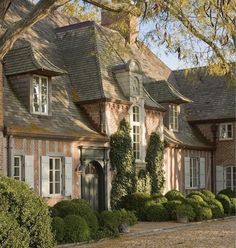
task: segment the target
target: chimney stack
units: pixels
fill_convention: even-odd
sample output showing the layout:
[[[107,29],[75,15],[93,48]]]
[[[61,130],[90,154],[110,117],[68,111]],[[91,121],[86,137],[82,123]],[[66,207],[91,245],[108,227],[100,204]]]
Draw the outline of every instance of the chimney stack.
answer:
[[[101,25],[117,31],[122,35],[129,44],[133,44],[136,42],[138,35],[138,16],[136,16],[132,14],[127,14],[127,12],[115,12],[103,10],[101,12]],[[116,1],[114,0],[111,2],[116,3]]]

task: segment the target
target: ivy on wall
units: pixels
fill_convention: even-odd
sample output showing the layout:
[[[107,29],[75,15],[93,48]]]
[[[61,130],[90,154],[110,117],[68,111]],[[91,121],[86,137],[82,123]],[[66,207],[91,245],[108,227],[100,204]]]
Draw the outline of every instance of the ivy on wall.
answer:
[[[111,150],[110,151],[110,160],[112,169],[116,172],[115,178],[112,183],[111,198],[111,207],[114,209],[118,207],[122,196],[135,192],[136,187],[135,172],[135,161],[132,148],[132,140],[130,134],[131,129],[129,124],[124,118],[120,124],[118,131],[111,136],[110,141]]]
[[[138,174],[137,179],[137,192],[149,194],[151,193],[151,179],[149,173],[146,169],[141,169]]]
[[[160,136],[156,133],[153,132],[150,136],[150,140],[147,149],[146,155],[146,159],[145,159],[147,163],[146,167],[148,172],[149,172],[151,181],[151,194],[154,194],[162,191],[164,187],[165,179],[163,167],[164,147],[164,143],[161,141]]]

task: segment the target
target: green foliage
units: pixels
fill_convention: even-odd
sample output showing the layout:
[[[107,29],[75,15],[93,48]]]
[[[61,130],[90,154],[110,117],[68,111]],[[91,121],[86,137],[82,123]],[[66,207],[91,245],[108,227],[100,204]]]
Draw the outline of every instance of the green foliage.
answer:
[[[193,208],[190,204],[186,204],[182,203],[181,205],[177,206],[176,212],[177,218],[182,218],[187,217],[188,219],[188,221],[193,221],[195,219],[196,215]]]
[[[81,217],[85,219],[90,229],[92,235],[96,233],[98,229],[98,221],[94,211],[91,207],[89,203],[84,200],[80,199],[74,199],[70,201],[61,201],[56,204],[52,209],[52,215],[54,216],[58,216],[62,218],[66,217],[68,215],[76,215]]]
[[[28,230],[23,227],[20,227],[19,225],[13,216],[4,212],[0,211],[0,247],[6,247],[23,248],[27,248],[29,247],[30,239]]]
[[[235,214],[236,212],[236,198],[230,198],[231,202],[231,213]]]
[[[212,219],[212,213],[211,208],[207,207],[200,207],[202,208],[198,208],[197,217],[196,219],[197,221],[206,220]]]
[[[177,218],[177,209],[182,203],[182,201],[176,200],[172,200],[174,201],[169,201],[165,203],[164,202],[164,207],[165,207],[168,213],[169,217],[169,219],[174,220],[178,219]]]
[[[184,198],[184,196],[180,191],[176,190],[172,190],[168,191],[165,195],[165,197],[170,201],[174,200],[178,200],[182,201]]]
[[[201,202],[202,201],[203,202],[204,201],[201,196],[193,194],[186,197],[191,198],[197,200],[195,201]]]
[[[201,190],[201,193],[204,194],[207,199],[215,199],[215,196],[211,191],[207,190]]]
[[[156,203],[165,203],[169,200],[160,193],[156,193],[158,194],[155,194],[151,196],[152,200]]]
[[[141,171],[140,169],[137,179],[137,192],[139,192],[149,194],[151,193],[151,181],[149,173],[147,170],[142,169]]]
[[[124,209],[121,209],[116,211],[119,219],[120,224],[125,223],[129,225],[130,226],[131,226],[137,223],[137,218],[133,212],[132,211],[128,211]]]
[[[65,242],[70,243],[85,241],[90,239],[90,231],[88,226],[86,222],[82,217],[75,215],[67,215],[64,219],[65,227],[64,231],[65,229],[64,238]]]
[[[216,199],[208,199],[207,202],[208,206],[211,208],[212,212],[212,217],[215,218],[219,218],[224,216],[224,209],[221,203],[221,202]]]
[[[226,214],[230,214],[231,212],[231,207],[232,209],[230,198],[226,195],[222,194],[218,194],[217,196],[216,194],[216,199],[222,203],[224,210],[224,211]]]
[[[119,231],[118,227],[119,227],[120,222],[119,217],[117,213],[117,211],[104,211],[100,214],[99,219],[99,221],[101,229],[108,234],[110,234],[112,236],[118,235]]]
[[[222,194],[226,195],[230,198],[232,198],[236,197],[236,193],[229,188],[221,190],[218,194]]]
[[[199,196],[205,201],[207,200],[207,198],[204,194],[199,191],[193,191],[186,197],[190,197],[194,195],[198,195]]]
[[[169,220],[169,216],[167,211],[166,209],[162,204],[159,203],[146,207],[146,220],[149,221],[165,221]]]
[[[55,236],[56,241],[60,243],[61,242],[63,241],[64,237],[64,233],[65,225],[64,220],[60,217],[54,217],[52,221],[52,229]]]
[[[51,219],[49,215],[48,207],[44,199],[39,196],[32,191],[25,183],[5,177],[0,177],[0,209],[7,214],[11,215],[17,222],[21,228],[25,229],[29,233],[30,239],[30,247],[48,247],[46,248],[54,247],[54,241],[53,236],[51,230]],[[25,233],[25,231],[22,232]]]
[[[110,141],[111,150],[110,151],[110,156],[111,166],[116,172],[115,178],[112,183],[111,198],[111,204],[112,208],[118,208],[122,196],[133,193],[136,189],[135,170],[134,157],[132,147],[132,140],[130,134],[130,127],[127,121],[123,119],[120,124],[119,130],[111,136]]]
[[[145,207],[149,205],[149,204],[152,200],[150,196],[148,194],[142,193],[132,193],[134,194],[124,196],[122,199],[121,203],[121,207],[131,211],[134,211],[139,220],[144,220],[145,218]]]
[[[147,149],[146,155],[146,159],[145,159],[147,163],[146,167],[148,172],[149,172],[151,180],[151,192],[152,194],[160,192],[163,189],[165,181],[163,166],[164,147],[164,143],[161,141],[160,136],[156,133],[153,132],[150,136],[150,140]]]

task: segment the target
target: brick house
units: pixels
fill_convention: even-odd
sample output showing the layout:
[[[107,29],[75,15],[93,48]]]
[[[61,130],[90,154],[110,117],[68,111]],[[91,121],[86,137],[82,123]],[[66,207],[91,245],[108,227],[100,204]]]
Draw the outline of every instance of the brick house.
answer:
[[[230,140],[223,143],[217,141],[215,130],[210,137],[217,118],[204,122],[208,115],[200,115],[197,123],[191,116],[195,109],[204,111],[204,103],[198,101],[197,95],[202,93],[197,88],[198,94],[190,92],[185,85],[189,80],[183,76],[182,72],[173,72],[146,47],[137,40],[137,18],[130,16],[125,17],[129,27],[125,33],[110,25],[119,19],[102,11],[102,23],[86,22],[79,23],[75,20],[56,13],[37,24],[17,41],[13,48],[4,58],[1,97],[3,101],[2,115],[0,119],[3,129],[0,147],[2,152],[0,158],[3,162],[2,173],[16,179],[25,181],[51,204],[63,199],[80,198],[86,199],[97,209],[109,208],[109,200],[113,173],[109,161],[109,136],[117,131],[120,122],[124,117],[130,122],[132,130],[131,134],[137,170],[145,167],[146,148],[151,132],[157,132],[165,143],[164,163],[166,175],[165,191],[172,189],[178,189],[185,193],[195,189],[205,188],[215,190],[215,174],[219,183],[222,183],[225,175],[226,186],[229,187],[229,169],[232,180],[230,186],[235,187],[235,153],[231,153],[236,146],[232,127],[227,116],[227,122],[220,127],[221,138],[227,136]],[[12,23],[33,7],[27,0],[20,0],[12,4],[7,21]],[[225,96],[229,97],[230,90],[225,87]],[[218,165],[226,166],[226,170],[216,169]],[[224,149],[225,158],[220,155]],[[235,107],[229,101],[231,108]]]

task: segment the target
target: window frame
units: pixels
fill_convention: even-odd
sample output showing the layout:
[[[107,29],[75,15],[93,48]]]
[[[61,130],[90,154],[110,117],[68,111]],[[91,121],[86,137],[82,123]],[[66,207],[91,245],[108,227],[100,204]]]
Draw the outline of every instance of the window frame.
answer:
[[[178,132],[179,128],[179,105],[175,104],[171,104],[169,108],[170,108],[169,115],[169,129],[175,132]]]
[[[231,166],[226,166],[225,169],[225,188],[230,188],[231,190],[236,191],[236,166],[230,165]],[[228,181],[227,175],[228,176],[227,170],[230,169],[230,187],[227,185]],[[234,174],[235,176],[235,181],[234,178]],[[235,173],[234,171],[235,169]]]
[[[23,178],[23,165],[22,156],[18,155],[14,155],[14,161],[13,166],[12,170],[13,168],[12,176],[15,180],[24,181]],[[17,166],[19,169],[19,176],[15,176],[15,167],[16,169],[15,160],[16,158],[19,159],[19,166]],[[18,178],[20,179],[17,179]]]
[[[30,103],[32,111],[31,110],[32,114],[48,116],[49,114],[49,91],[50,93],[49,84],[49,77],[40,75],[33,74],[32,76],[32,80],[31,87],[32,85],[31,96],[31,103]],[[39,78],[39,111],[37,112],[35,111],[34,102],[34,78]],[[47,103],[46,107],[47,111],[46,112],[42,112],[42,94],[41,90],[42,86],[42,79],[46,79],[47,87],[47,97],[46,95]]]
[[[198,157],[190,157],[190,166],[189,170],[190,172],[190,176],[189,181],[190,179],[189,185],[190,185],[189,189],[199,189],[200,187],[200,158]],[[196,170],[196,175],[192,175],[194,174],[194,171],[192,167],[195,165],[196,167],[195,172]],[[193,184],[193,180],[195,177],[196,183],[197,184]],[[195,164],[193,163],[195,160]],[[191,172],[192,170],[192,174]]]
[[[229,140],[233,140],[233,130],[234,126],[233,123],[220,123],[219,128],[219,139],[220,141]],[[226,132],[227,136],[226,138],[222,137],[222,129],[224,125],[226,128]],[[228,137],[228,128],[229,124],[231,127],[231,137]]]
[[[133,105],[132,108],[132,138],[133,152],[135,159],[135,161],[140,161],[141,159],[141,136],[142,138],[141,129],[141,110],[139,106],[135,105]],[[134,129],[137,128],[138,132],[134,132]],[[135,112],[134,109],[137,108],[138,110],[138,112]],[[138,139],[140,141],[136,142],[135,141],[133,141]],[[140,156],[136,156],[137,153]],[[136,146],[138,145],[138,149],[135,148],[137,148]]]
[[[49,182],[48,180],[49,188],[49,195],[50,197],[55,196],[62,196],[63,194],[63,169],[62,158],[60,157],[56,157],[50,156],[49,159],[49,168],[48,166],[49,172]],[[60,182],[59,180],[60,186],[60,193],[55,193],[55,188],[56,188],[55,186],[58,181],[55,181],[55,172],[58,171],[60,172]],[[60,169],[55,170],[55,161],[57,160],[61,161],[60,162]],[[53,169],[51,170],[50,165],[50,160],[52,160],[54,161],[53,164]],[[53,176],[52,180],[51,182],[50,174],[50,173],[52,170]],[[53,192],[51,193],[51,184],[52,182],[53,187]]]

